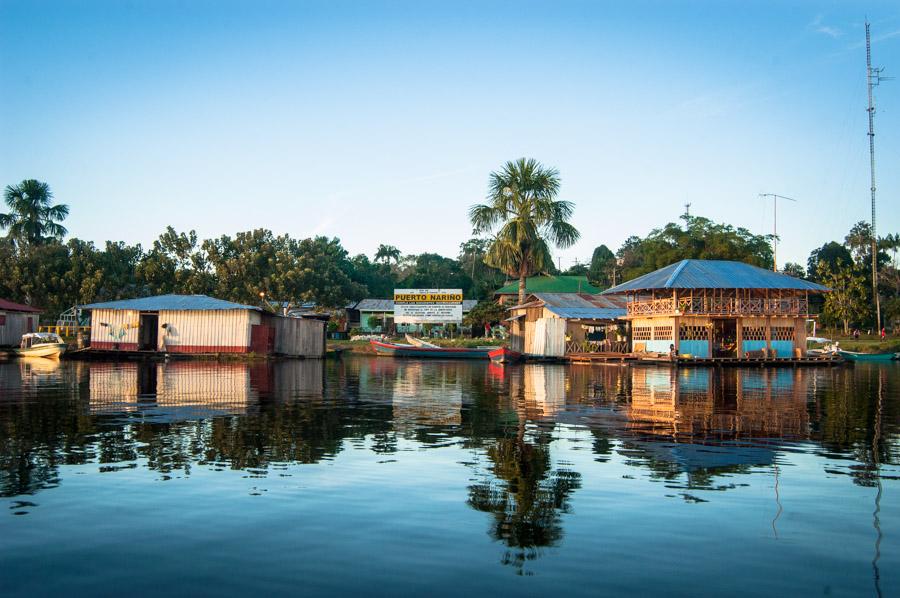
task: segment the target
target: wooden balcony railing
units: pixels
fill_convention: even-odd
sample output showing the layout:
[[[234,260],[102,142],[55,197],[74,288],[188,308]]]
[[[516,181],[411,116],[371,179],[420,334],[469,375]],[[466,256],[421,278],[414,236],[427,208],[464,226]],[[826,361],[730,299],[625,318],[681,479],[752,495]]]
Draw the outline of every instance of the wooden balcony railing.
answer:
[[[792,315],[806,315],[810,314],[808,300],[804,298],[787,298],[775,299],[753,298],[730,298],[691,297],[679,298],[677,302],[677,309],[680,314],[695,315],[732,315],[739,316]],[[672,298],[631,302],[627,304],[627,312],[629,316],[655,315],[675,315],[675,302]]]

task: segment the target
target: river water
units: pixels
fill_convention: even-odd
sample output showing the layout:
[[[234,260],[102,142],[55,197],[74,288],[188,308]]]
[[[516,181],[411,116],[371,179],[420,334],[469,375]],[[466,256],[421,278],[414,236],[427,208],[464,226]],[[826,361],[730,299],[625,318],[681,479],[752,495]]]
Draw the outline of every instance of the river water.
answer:
[[[158,364],[25,361],[0,363],[0,595],[268,594],[463,595],[471,593],[587,595],[631,593],[672,595],[899,595],[900,583],[900,364],[826,369],[696,369],[632,366],[494,365],[480,362],[418,361],[350,356],[341,360],[256,363],[177,362]]]

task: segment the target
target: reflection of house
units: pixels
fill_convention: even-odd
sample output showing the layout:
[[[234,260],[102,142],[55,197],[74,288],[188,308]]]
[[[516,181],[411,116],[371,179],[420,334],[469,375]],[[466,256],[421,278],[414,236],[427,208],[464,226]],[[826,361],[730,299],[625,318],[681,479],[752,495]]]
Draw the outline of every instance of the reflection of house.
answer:
[[[809,371],[799,369],[748,369],[732,370],[682,369],[635,367],[632,371],[632,390],[626,413],[630,429],[643,433],[673,437],[706,438],[742,438],[757,437],[798,439],[807,437],[809,419],[806,402]]]
[[[626,314],[623,298],[571,293],[534,293],[528,296],[525,303],[510,308],[510,348],[528,355],[561,357],[568,353],[607,350],[614,350],[618,340],[615,321]]]
[[[15,303],[0,298],[0,346],[18,346],[23,334],[37,331],[40,310],[30,306]]]
[[[537,293],[562,293],[569,294],[574,293],[591,295],[599,293],[599,289],[590,284],[586,276],[564,276],[540,275],[526,278],[526,295]],[[519,282],[516,280],[495,291],[494,298],[502,305],[511,305],[518,302]]]
[[[251,367],[243,363],[208,363],[192,361],[175,361],[167,363],[91,363],[89,373],[90,407],[92,413],[136,411],[177,418],[204,416],[246,412],[248,405],[256,401],[256,394],[251,389]]]
[[[91,311],[91,350],[138,351],[173,353],[236,353],[279,354],[291,356],[323,357],[325,349],[325,322],[314,319],[285,317],[265,312],[257,307],[238,304],[201,295],[164,295],[88,305],[83,308]]]
[[[423,324],[394,324],[394,299],[364,299],[346,308],[349,328],[355,328],[367,333],[373,332],[377,333],[395,331],[399,333],[421,333],[423,329]],[[477,300],[462,300],[462,307],[463,316],[467,313],[477,304]],[[436,324],[432,327],[439,330],[442,325]]]
[[[785,358],[806,356],[806,320],[810,318],[809,295],[829,291],[824,286],[743,263],[727,261],[683,260],[605,291],[604,296],[627,296],[627,318],[631,323],[632,351],[668,353],[673,345],[679,355],[704,358],[762,356]]]

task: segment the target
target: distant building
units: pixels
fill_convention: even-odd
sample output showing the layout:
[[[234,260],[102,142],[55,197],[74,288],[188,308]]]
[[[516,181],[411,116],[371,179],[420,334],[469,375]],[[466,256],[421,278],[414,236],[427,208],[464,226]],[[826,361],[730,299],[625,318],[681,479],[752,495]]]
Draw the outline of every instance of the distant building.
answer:
[[[526,295],[537,293],[578,293],[592,295],[600,293],[602,290],[590,284],[586,276],[566,276],[540,275],[526,278]],[[519,280],[514,280],[494,292],[494,299],[502,305],[512,305],[518,302]]]
[[[19,346],[22,335],[31,332],[38,331],[40,309],[0,299],[0,346]]]
[[[632,349],[635,353],[648,352],[669,353],[672,346],[679,355],[701,358],[765,356],[783,358],[806,356],[806,320],[815,316],[809,312],[809,295],[829,292],[828,287],[740,262],[699,260],[684,260],[609,289],[603,293],[603,297],[620,296],[626,298],[627,320],[631,323]]]
[[[97,351],[133,351],[188,354],[223,353],[254,353],[262,355],[280,355],[300,357],[324,357],[326,322],[317,319],[286,317],[270,313],[255,306],[244,305],[200,295],[162,295],[158,296],[85,305],[82,309],[91,311],[91,349]]]
[[[355,328],[364,333],[385,333],[395,331],[400,334],[409,333],[421,333],[424,329],[422,324],[394,324],[394,299],[364,299],[346,306],[347,320],[347,326],[351,329]],[[464,315],[477,305],[477,300],[462,300],[462,310]],[[370,318],[374,318],[377,322],[375,326],[370,325]],[[437,325],[433,327],[439,329],[443,326]]]
[[[579,353],[589,351],[614,351],[618,348],[626,348],[624,341],[618,346],[617,321],[626,315],[624,299],[617,297],[606,297],[598,295],[571,293],[533,293],[528,295],[525,303],[510,307],[508,321],[510,332],[510,348],[530,356],[549,357],[562,357],[570,353]]]

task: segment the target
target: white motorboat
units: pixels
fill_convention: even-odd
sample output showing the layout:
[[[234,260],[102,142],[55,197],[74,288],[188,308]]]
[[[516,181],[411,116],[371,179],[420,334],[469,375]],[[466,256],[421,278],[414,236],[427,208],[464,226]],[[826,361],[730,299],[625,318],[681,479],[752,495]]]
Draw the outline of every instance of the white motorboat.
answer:
[[[67,350],[67,345],[58,334],[52,333],[27,333],[22,336],[19,348],[15,351],[17,355],[31,357],[43,357],[53,359],[58,359]]]

